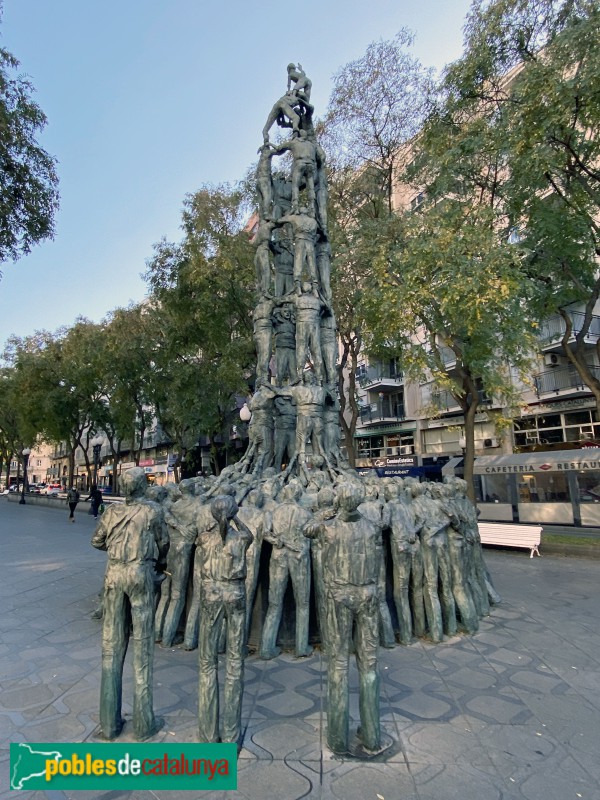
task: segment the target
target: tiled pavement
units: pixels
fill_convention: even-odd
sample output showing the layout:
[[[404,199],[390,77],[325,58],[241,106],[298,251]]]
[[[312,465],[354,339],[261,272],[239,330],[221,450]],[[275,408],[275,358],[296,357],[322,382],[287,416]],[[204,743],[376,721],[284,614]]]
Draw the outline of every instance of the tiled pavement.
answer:
[[[239,791],[197,793],[200,798],[272,799],[335,798],[342,800],[507,800],[600,799],[600,561],[555,557],[529,558],[525,551],[486,551],[486,558],[504,600],[473,638],[457,638],[436,646],[421,642],[410,647],[381,652],[383,726],[395,743],[384,756],[366,763],[335,758],[325,745],[324,668],[320,654],[298,662],[288,655],[264,663],[252,655],[247,661],[244,706],[245,739],[239,762]],[[8,796],[8,744],[12,741],[81,741],[90,737],[97,723],[101,623],[90,618],[101,584],[106,556],[88,546],[94,520],[80,514],[75,525],[68,525],[65,512],[10,503],[0,498],[0,537],[3,567],[0,596],[0,800]],[[195,741],[196,653],[157,648],[155,663],[155,709],[167,722],[156,740]],[[75,792],[73,798],[176,798],[177,792],[118,792]],[[131,714],[131,673],[126,664],[125,714]],[[350,710],[355,721],[358,714],[355,682]],[[52,800],[69,796],[54,790],[46,795]],[[45,796],[29,792],[21,797]],[[189,800],[194,792],[180,793]]]

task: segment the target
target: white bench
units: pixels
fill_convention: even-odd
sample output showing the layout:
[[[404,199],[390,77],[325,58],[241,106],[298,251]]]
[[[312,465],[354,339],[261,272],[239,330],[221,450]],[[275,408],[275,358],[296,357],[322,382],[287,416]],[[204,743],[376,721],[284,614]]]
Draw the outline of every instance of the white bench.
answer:
[[[542,526],[530,525],[494,523],[480,522],[478,526],[482,544],[490,544],[511,547],[530,548],[530,558],[533,558],[534,553],[540,555],[538,548],[541,538]]]

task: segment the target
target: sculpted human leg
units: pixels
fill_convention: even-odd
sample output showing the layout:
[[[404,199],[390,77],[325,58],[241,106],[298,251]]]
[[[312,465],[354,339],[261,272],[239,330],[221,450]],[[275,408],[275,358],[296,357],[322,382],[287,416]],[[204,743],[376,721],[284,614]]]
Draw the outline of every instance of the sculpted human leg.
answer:
[[[349,737],[349,652],[352,635],[353,612],[329,594],[326,599],[327,629],[331,641],[327,649],[328,662],[327,681],[327,744],[334,753],[348,753]]]
[[[133,700],[133,728],[137,739],[146,739],[158,731],[159,725],[154,715],[153,706],[154,621],[154,583],[148,566],[129,566],[129,598],[131,605],[133,650],[134,695]]]
[[[190,564],[192,556],[192,544],[185,542],[172,542],[168,557],[168,568],[171,573],[171,586],[170,597],[163,625],[162,636],[163,647],[171,647],[176,634],[185,603]]]
[[[416,636],[424,636],[426,632],[426,620],[425,616],[423,583],[424,579],[423,568],[423,562],[420,541],[418,540],[413,544],[411,554],[411,595],[414,632]]]
[[[268,608],[263,627],[260,649],[260,657],[267,660],[276,657],[280,652],[280,648],[276,646],[276,642],[283,609],[283,601],[289,573],[286,554],[283,550],[274,547],[271,556],[269,568],[269,583]]]
[[[122,682],[123,666],[127,649],[129,636],[130,614],[129,601],[117,574],[120,570],[120,566],[114,565],[107,572],[104,587],[103,607],[102,664],[100,694],[100,727],[105,738],[112,739],[118,736],[123,726],[121,711],[122,701]]]
[[[307,553],[299,559],[289,557],[289,564],[296,609],[296,626],[295,653],[298,658],[311,655],[313,651],[308,642],[309,636],[309,612],[310,590],[310,561],[309,554]]]
[[[377,657],[378,653],[378,606],[377,599],[374,595],[361,601],[356,613],[356,633],[355,638],[356,658],[359,675],[360,738],[365,748],[371,751],[378,751],[381,746],[381,739],[379,705],[379,677]]]
[[[193,575],[192,598],[188,612],[185,629],[184,638],[184,650],[194,650],[198,645],[198,634],[200,609],[201,579],[200,552],[196,551],[194,559]]]
[[[438,567],[437,552],[435,547],[426,544],[422,546],[422,551],[424,574],[424,597],[426,614],[430,635],[434,642],[439,642],[443,640],[443,625],[441,607],[438,592]]]
[[[229,601],[226,606],[227,628],[226,665],[224,688],[224,703],[222,733],[222,742],[238,742],[241,732],[241,719],[244,673],[244,652],[246,639],[245,632],[245,595],[242,589],[237,597]]]
[[[400,547],[396,539],[392,536],[391,543],[393,563],[393,589],[394,599],[398,620],[400,642],[405,645],[410,644],[412,637],[412,620],[409,596],[411,569],[411,553],[409,549]]]
[[[221,598],[213,598],[203,597],[202,607],[203,611],[202,625],[200,629],[198,646],[199,650],[199,690],[198,694],[199,712],[199,742],[214,743],[220,741],[219,730],[219,700],[218,677],[218,640],[224,615],[224,607]]]

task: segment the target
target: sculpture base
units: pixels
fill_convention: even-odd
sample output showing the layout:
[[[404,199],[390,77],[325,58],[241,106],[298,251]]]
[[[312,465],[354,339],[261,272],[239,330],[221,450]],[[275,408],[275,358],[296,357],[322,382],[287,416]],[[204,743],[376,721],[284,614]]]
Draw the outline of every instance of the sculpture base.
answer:
[[[382,731],[381,736],[380,748],[376,751],[365,750],[357,730],[349,745],[349,755],[353,758],[364,760],[374,758],[381,755],[391,748],[394,742],[393,738]]]

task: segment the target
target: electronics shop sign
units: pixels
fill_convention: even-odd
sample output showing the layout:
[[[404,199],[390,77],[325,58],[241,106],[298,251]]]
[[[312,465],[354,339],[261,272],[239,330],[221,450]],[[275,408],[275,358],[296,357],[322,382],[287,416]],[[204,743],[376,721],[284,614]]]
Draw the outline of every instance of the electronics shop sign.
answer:
[[[479,474],[506,474],[523,473],[546,472],[587,471],[600,471],[600,460],[582,460],[580,461],[564,461],[524,464],[518,464],[492,465],[488,466],[478,465],[475,471]]]

